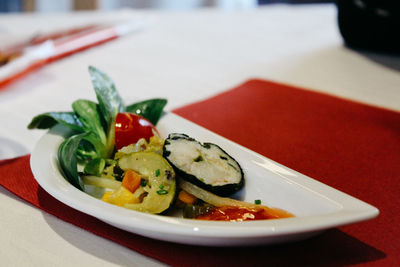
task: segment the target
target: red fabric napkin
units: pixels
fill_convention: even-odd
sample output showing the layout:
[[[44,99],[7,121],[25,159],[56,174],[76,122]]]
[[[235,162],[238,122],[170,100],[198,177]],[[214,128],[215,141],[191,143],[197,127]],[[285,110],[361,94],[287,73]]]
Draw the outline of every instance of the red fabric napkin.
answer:
[[[243,247],[233,248],[216,248],[182,245],[149,239],[114,228],[92,217],[70,208],[56,200],[39,187],[32,175],[29,165],[29,155],[0,162],[0,184],[23,199],[44,210],[64,220],[110,240],[174,266],[245,266],[286,265],[325,265],[340,266],[354,264],[397,266],[400,262],[400,222],[399,187],[400,169],[400,113],[395,112],[289,86],[261,80],[251,80],[233,89],[206,100],[174,110],[174,112],[236,142],[300,172],[363,200],[379,208],[381,212],[378,218],[365,222],[330,230],[314,238],[299,242],[274,246]]]

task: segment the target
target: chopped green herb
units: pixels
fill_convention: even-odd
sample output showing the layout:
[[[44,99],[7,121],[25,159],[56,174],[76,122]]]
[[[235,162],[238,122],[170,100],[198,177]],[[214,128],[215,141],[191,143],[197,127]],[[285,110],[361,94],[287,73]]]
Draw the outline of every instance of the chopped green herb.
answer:
[[[141,179],[141,184],[139,184],[143,187],[145,187],[147,185],[147,181],[145,179]]]
[[[261,200],[258,199],[253,202],[257,205],[260,205],[261,204]]]
[[[164,195],[168,194],[168,191],[164,189],[161,189],[157,191],[157,194],[160,195]]]
[[[159,187],[160,189],[164,189],[164,185],[162,183]]]
[[[160,169],[157,169],[155,172],[155,176],[158,177],[160,174]]]

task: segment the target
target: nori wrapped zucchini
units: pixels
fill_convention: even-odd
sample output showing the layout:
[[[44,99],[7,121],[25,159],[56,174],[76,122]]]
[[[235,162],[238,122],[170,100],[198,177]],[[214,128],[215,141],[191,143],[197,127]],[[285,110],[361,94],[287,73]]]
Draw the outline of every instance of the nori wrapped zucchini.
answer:
[[[182,178],[208,191],[220,196],[229,196],[241,189],[244,184],[244,175],[239,163],[218,146],[212,143],[206,143],[202,144],[194,139],[185,134],[171,133],[165,141],[163,149],[163,155],[174,168],[177,174]]]

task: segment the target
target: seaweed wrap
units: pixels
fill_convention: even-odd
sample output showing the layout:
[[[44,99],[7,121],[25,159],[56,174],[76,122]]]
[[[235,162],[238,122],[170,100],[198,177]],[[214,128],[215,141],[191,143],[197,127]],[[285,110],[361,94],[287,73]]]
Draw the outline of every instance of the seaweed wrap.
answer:
[[[236,192],[242,188],[244,184],[244,177],[243,172],[238,162],[234,159],[218,146],[212,143],[201,143],[185,134],[175,133],[171,133],[165,141],[163,149],[163,155],[174,168],[176,172],[181,178],[217,195],[222,196],[227,196]]]

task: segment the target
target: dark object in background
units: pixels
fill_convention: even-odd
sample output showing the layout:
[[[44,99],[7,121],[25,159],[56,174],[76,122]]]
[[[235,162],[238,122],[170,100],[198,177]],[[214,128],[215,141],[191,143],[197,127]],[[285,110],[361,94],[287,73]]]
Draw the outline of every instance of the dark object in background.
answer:
[[[0,13],[7,12],[18,12],[22,11],[22,0],[0,0]]]
[[[337,0],[338,12],[338,21],[340,31],[347,45],[353,48],[357,48],[383,52],[400,53],[400,0]]]

